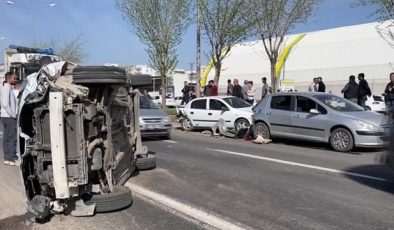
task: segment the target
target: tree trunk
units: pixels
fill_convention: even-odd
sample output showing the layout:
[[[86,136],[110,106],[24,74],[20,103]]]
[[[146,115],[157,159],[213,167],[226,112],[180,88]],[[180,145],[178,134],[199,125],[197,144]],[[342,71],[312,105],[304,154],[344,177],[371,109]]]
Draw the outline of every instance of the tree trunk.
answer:
[[[166,100],[167,84],[166,78],[165,76],[163,77],[162,75],[161,80],[162,81],[161,88],[161,93],[162,100],[161,102],[163,110],[165,107],[166,109]]]
[[[270,60],[271,66],[271,82],[272,92],[275,93],[276,93],[279,88],[278,80],[275,72],[276,62],[277,61]]]
[[[200,97],[201,95],[201,52],[201,44],[200,25],[200,19],[199,10],[197,6],[196,23],[197,23],[196,42],[196,87],[195,89],[196,97]],[[198,7],[198,3],[197,1],[197,5]]]
[[[219,89],[219,82],[221,71],[222,63],[217,63],[215,66],[215,73],[214,82],[216,86],[218,86]]]

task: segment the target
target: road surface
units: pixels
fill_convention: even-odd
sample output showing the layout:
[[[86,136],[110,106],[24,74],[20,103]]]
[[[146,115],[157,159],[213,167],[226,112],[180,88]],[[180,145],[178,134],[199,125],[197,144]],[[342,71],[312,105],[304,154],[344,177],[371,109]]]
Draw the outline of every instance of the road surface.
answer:
[[[120,212],[101,214],[86,218],[78,218],[56,214],[47,223],[35,223],[25,210],[26,206],[21,189],[17,168],[8,166],[0,165],[0,183],[4,185],[0,191],[0,229],[219,229],[394,229],[394,173],[376,162],[382,152],[362,150],[351,153],[340,153],[332,151],[325,145],[281,140],[267,145],[257,145],[247,141],[224,138],[206,137],[199,133],[188,133],[176,130],[171,141],[149,140],[144,143],[156,154],[158,167],[154,170],[142,172],[130,179],[126,184],[133,189],[134,201],[132,206]]]

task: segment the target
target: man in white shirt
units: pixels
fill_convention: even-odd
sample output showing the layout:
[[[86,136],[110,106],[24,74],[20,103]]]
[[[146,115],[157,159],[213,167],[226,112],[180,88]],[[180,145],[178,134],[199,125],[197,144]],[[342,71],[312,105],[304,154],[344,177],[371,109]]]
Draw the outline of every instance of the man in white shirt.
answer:
[[[1,119],[3,123],[3,142],[4,164],[8,165],[17,166],[19,165],[18,157],[16,153],[17,135],[17,104],[15,96],[13,91],[13,87],[17,80],[17,76],[11,72],[7,72],[5,75],[5,81],[3,84],[1,95]]]

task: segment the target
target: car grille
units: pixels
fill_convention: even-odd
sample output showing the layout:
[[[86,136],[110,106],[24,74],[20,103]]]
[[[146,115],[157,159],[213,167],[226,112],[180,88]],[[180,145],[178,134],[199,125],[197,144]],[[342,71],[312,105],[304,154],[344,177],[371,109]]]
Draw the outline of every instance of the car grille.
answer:
[[[150,124],[155,123],[161,123],[162,119],[160,118],[143,118],[144,123]]]

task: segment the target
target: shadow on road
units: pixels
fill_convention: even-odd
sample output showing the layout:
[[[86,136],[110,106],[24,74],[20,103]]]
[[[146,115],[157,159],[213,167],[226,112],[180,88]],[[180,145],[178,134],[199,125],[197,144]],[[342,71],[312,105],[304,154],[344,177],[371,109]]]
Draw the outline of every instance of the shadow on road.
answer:
[[[0,229],[10,229],[17,230],[32,229],[35,223],[35,219],[31,214],[27,213],[23,215],[13,216],[11,216],[0,220]]]
[[[394,171],[383,165],[376,164],[372,165],[365,165],[348,168],[343,171],[360,174],[386,179],[388,181],[382,181],[355,176],[348,174],[344,175],[352,180],[364,185],[387,193],[394,194]]]

